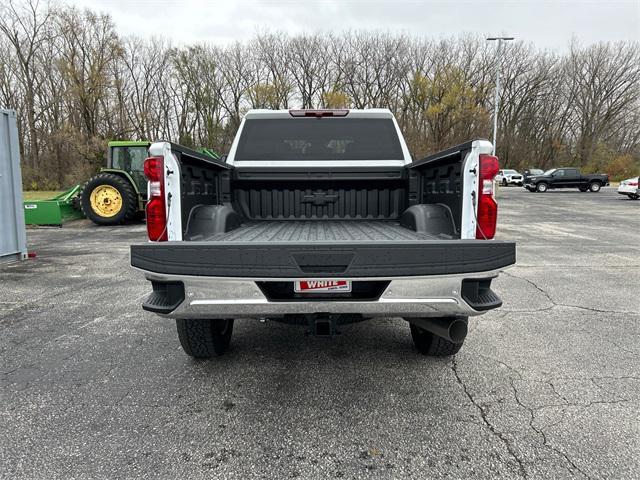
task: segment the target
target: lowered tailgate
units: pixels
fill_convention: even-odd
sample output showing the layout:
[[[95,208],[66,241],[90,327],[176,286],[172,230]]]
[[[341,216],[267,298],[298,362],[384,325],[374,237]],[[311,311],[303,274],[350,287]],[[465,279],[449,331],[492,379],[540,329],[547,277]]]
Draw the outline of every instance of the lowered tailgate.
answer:
[[[342,277],[396,277],[474,273],[495,270],[515,264],[515,242],[467,240],[404,240],[396,240],[290,241],[231,241],[220,240],[197,242],[168,242],[131,245],[131,265],[142,270],[159,274],[243,278],[298,278],[311,276],[319,278]]]

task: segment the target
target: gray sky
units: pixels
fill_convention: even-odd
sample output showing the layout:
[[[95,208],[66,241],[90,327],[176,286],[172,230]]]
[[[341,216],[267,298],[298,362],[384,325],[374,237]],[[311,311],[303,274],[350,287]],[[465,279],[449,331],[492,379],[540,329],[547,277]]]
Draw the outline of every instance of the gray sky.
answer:
[[[363,30],[371,29],[436,37],[448,36],[464,32],[487,34],[507,33],[541,48],[564,49],[573,36],[585,44],[601,41],[640,40],[640,0],[561,1],[545,0],[462,1],[408,0],[389,1],[375,0],[228,0],[221,1],[177,0],[67,0],[69,4],[110,13],[122,35],[135,34],[142,36],[162,36],[177,44],[207,41],[222,44],[251,37],[257,31],[283,31],[293,34],[318,31]]]

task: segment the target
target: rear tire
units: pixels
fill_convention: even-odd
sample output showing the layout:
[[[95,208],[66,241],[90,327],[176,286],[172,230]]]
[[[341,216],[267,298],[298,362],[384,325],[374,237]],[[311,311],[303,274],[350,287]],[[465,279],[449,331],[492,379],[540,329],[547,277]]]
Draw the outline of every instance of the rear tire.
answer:
[[[177,319],[176,322],[179,340],[184,352],[195,358],[202,359],[206,359],[221,355],[225,353],[229,346],[233,330],[234,319]]]
[[[582,192],[587,192],[588,190],[588,188],[586,187],[579,187],[579,191]]]
[[[464,343],[453,343],[413,324],[410,324],[411,334],[415,347],[422,354],[428,356],[441,357],[453,355],[459,351],[463,344]]]
[[[536,185],[536,191],[540,193],[544,193],[548,190],[548,186],[546,183],[542,182]]]
[[[80,200],[81,209],[84,215],[94,223],[98,225],[117,225],[122,223],[126,220],[134,218],[137,212],[138,198],[133,188],[128,181],[117,175],[109,173],[100,173],[89,180],[83,188]]]
[[[638,194],[628,194],[629,199],[633,200],[637,200],[640,199],[640,195]]]
[[[508,184],[508,183],[506,179],[504,179],[502,180],[502,184],[505,188]]]
[[[601,187],[601,184],[598,182],[591,182],[589,186],[589,190],[592,192],[596,193],[600,191]]]

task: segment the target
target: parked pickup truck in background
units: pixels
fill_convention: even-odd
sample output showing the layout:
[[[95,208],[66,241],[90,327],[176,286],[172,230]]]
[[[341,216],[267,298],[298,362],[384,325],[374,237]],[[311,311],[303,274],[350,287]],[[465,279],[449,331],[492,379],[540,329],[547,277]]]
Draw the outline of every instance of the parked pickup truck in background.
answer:
[[[523,178],[523,184],[526,183],[527,178],[534,176],[543,175],[544,171],[540,169],[532,168],[530,169],[525,169],[522,174]]]
[[[475,140],[414,162],[391,112],[385,109],[363,110],[250,110],[242,121],[225,163],[168,142],[152,143],[145,168],[150,194],[147,210],[147,230],[151,242],[131,246],[131,264],[143,272],[153,289],[142,308],[177,321],[178,337],[186,353],[200,359],[222,354],[228,347],[236,318],[265,319],[306,326],[313,335],[334,335],[339,325],[379,317],[403,317],[409,321],[413,342],[422,354],[441,356],[457,353],[466,336],[468,318],[501,306],[502,301],[490,288],[499,271],[515,262],[515,242],[491,240],[496,232],[497,208],[493,187],[499,163],[488,140]]]
[[[515,170],[499,170],[499,171],[495,178],[496,182],[504,186],[512,185],[523,186],[523,177],[520,173]]]
[[[607,174],[596,174],[582,175],[579,169],[568,167],[563,168],[557,168],[549,170],[540,175],[529,176],[525,178],[524,185],[530,192],[545,192],[550,189],[567,188],[576,188],[583,192],[589,191],[594,192],[598,192],[604,186],[609,185],[609,179]]]

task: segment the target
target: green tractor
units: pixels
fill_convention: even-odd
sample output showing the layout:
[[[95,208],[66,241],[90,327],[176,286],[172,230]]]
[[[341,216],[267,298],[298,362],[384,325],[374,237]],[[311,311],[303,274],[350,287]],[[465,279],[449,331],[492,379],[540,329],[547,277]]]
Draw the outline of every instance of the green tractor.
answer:
[[[108,145],[108,157],[107,166],[83,185],[76,185],[64,192],[52,198],[36,200],[28,199],[24,201],[25,222],[29,225],[61,225],[67,221],[85,216],[98,225],[116,225],[135,218],[143,218],[147,196],[147,181],[144,175],[144,161],[149,156],[148,151],[151,141],[110,141]],[[196,150],[215,159],[220,159],[218,154],[207,148],[200,148]]]
[[[144,162],[148,156],[148,148],[151,143],[146,141],[110,141],[108,145],[108,153],[107,166],[85,184],[80,195],[80,204],[83,214],[93,222],[100,225],[116,225],[139,216],[144,209],[147,192],[147,183],[144,173]]]
[[[147,196],[147,181],[144,175],[144,161],[149,155],[147,151],[152,142],[144,141],[110,141],[108,145],[108,155],[107,166],[85,184],[79,197],[79,201],[83,214],[90,220],[99,225],[116,225],[143,215]],[[203,147],[199,151],[215,158],[220,158],[216,153]]]

